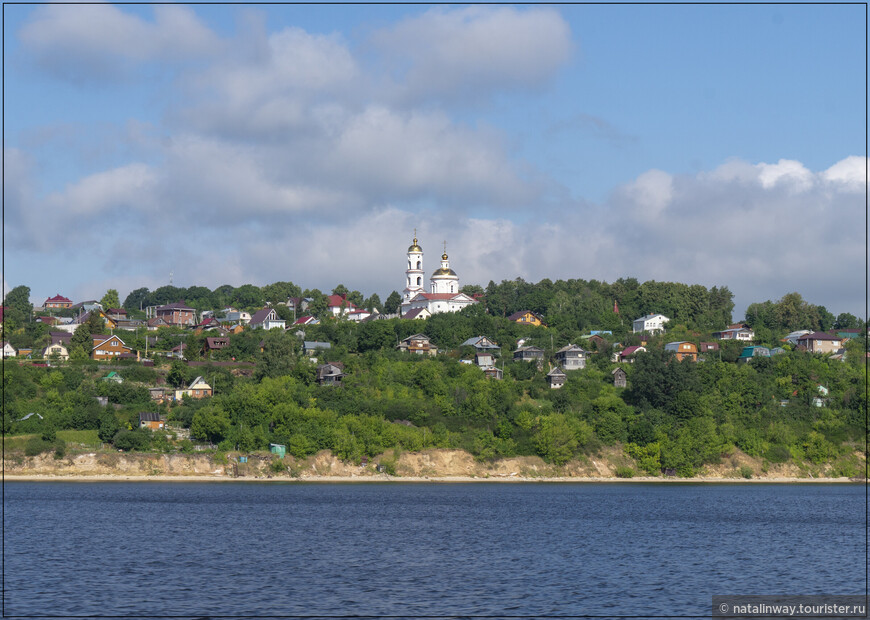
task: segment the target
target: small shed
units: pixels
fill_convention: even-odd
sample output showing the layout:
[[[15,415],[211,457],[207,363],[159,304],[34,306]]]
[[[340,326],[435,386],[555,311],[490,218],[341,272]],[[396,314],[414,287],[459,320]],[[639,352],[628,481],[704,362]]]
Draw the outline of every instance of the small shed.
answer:
[[[148,428],[154,430],[159,430],[164,428],[165,424],[163,420],[161,420],[159,414],[155,412],[139,412],[139,428]]]
[[[624,369],[618,367],[612,371],[613,379],[615,387],[625,388],[627,384],[627,374]]]
[[[279,456],[279,458],[284,458],[286,454],[286,446],[279,444],[274,444],[270,443],[270,452]]]
[[[566,376],[564,372],[557,366],[548,372],[547,377],[548,384],[551,389],[557,389],[561,388],[564,384],[566,380]]]

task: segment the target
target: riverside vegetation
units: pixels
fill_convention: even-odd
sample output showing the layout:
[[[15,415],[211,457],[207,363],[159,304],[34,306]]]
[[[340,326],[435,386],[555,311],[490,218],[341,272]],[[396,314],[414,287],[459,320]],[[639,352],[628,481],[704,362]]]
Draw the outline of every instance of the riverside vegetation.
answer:
[[[615,473],[621,477],[670,473],[691,478],[740,450],[758,460],[763,468],[788,462],[830,477],[865,476],[866,336],[849,340],[845,362],[797,350],[736,364],[742,344],[727,342],[697,363],[676,361],[663,347],[667,341],[705,341],[731,321],[732,294],[725,288],[621,279],[611,284],[582,280],[530,283],[519,280],[464,287],[464,293],[484,293],[484,301],[455,314],[438,314],[424,321],[394,319],[357,323],[327,317],[320,291],[301,291],[291,283],[254,286],[133,291],[124,304],[134,316],[141,302],[186,300],[199,310],[230,304],[253,309],[295,294],[313,298],[311,310],[323,318],[321,324],[304,326],[304,339],[333,343],[317,362],[343,362],[345,376],[340,387],[316,385],[314,362],[301,353],[301,339],[290,330],[250,330],[231,336],[230,346],[214,354],[211,361],[254,362],[247,366],[197,365],[159,358],[155,367],[120,362],[112,364],[124,383],[101,381],[109,365],[82,359],[44,367],[5,361],[3,427],[8,454],[49,452],[62,459],[73,446],[62,439],[72,431],[86,432],[92,444],[123,451],[190,452],[203,447],[218,452],[267,450],[270,443],[283,444],[297,460],[327,449],[344,461],[358,463],[391,450],[413,452],[431,448],[461,449],[482,461],[533,454],[556,466],[618,448],[627,460]],[[866,327],[850,314],[834,315],[792,293],[777,301],[751,304],[744,321],[756,331],[756,344],[781,345],[780,339],[791,330]],[[536,364],[510,361],[519,338],[545,349],[548,358],[569,342],[591,349],[585,369],[567,372],[565,387],[551,391]],[[631,333],[631,318],[653,310],[671,317],[667,333],[648,339],[648,353],[637,356],[636,363],[621,365],[629,375],[627,388],[613,387],[612,343],[640,344],[639,336]],[[181,387],[200,374],[216,388],[214,397],[161,404],[151,402],[147,388],[161,381]],[[503,381],[488,379],[477,366],[459,363],[474,353],[461,342],[483,334],[502,346],[497,364],[504,369]],[[165,327],[155,334],[165,349],[184,341],[188,359],[199,360],[206,334]],[[6,338],[39,346],[47,337],[48,327],[12,316]],[[419,331],[429,336],[440,352],[431,358],[396,352],[396,342]],[[175,430],[154,432],[135,428],[140,411],[158,411]],[[549,327],[521,326],[504,318],[519,309],[542,313]],[[382,307],[378,299],[337,287],[361,305],[394,311],[397,293]],[[612,331],[599,349],[580,338],[592,328]],[[123,337],[135,349],[145,349],[145,331]],[[829,390],[821,407],[814,405],[821,385]],[[233,291],[241,291],[249,304],[240,304]],[[85,328],[99,334],[100,325],[90,324]],[[96,397],[106,396],[109,406],[101,406]],[[738,474],[751,477],[745,466]]]

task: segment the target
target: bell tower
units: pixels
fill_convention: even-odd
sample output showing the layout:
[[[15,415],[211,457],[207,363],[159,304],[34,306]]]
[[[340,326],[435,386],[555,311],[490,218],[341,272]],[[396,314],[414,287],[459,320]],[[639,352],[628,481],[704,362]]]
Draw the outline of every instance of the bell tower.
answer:
[[[415,228],[413,241],[412,245],[408,248],[407,255],[406,284],[403,294],[402,303],[402,308],[403,314],[406,310],[406,306],[418,293],[425,292],[423,285],[424,274],[422,261],[423,257],[423,251],[419,245]]]

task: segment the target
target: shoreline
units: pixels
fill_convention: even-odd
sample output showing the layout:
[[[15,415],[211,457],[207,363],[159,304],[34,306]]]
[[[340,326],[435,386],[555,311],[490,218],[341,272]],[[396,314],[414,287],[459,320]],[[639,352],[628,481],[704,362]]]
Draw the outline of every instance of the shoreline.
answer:
[[[844,478],[798,478],[794,477],[744,478],[698,477],[690,478],[639,477],[629,478],[605,477],[541,477],[495,476],[484,477],[470,476],[442,476],[434,477],[377,475],[369,476],[340,476],[262,477],[246,476],[234,477],[219,475],[124,475],[99,474],[89,475],[8,474],[3,473],[3,482],[172,482],[187,483],[194,482],[217,483],[285,483],[297,484],[316,483],[411,483],[415,484],[432,483],[436,484],[475,483],[601,483],[740,484],[866,484],[867,480]]]

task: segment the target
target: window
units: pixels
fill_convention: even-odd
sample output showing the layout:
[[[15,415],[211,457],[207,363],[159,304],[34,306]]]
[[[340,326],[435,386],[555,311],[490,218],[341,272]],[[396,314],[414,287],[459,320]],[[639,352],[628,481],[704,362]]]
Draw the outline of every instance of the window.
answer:
[[[422,279],[423,278],[419,277],[417,279],[417,286],[420,286],[421,284]]]
[[[421,266],[421,261],[418,260],[417,263],[417,268],[419,271],[422,267]]]

